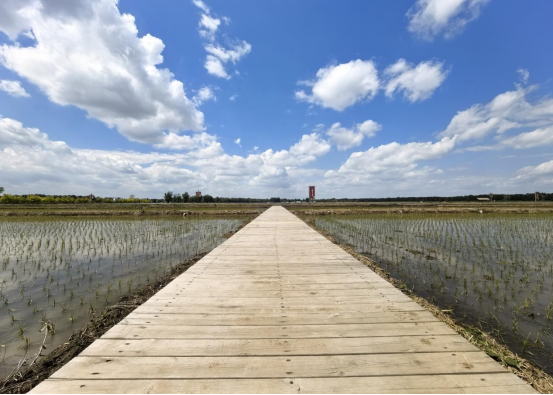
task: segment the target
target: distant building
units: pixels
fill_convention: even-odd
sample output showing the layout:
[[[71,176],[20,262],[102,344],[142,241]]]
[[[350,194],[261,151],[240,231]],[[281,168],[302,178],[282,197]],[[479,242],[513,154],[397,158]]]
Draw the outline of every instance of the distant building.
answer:
[[[535,200],[536,202],[540,200],[540,196],[541,197],[539,192],[535,192]]]
[[[203,196],[202,195],[201,191],[196,191],[195,196],[199,198],[199,197]]]

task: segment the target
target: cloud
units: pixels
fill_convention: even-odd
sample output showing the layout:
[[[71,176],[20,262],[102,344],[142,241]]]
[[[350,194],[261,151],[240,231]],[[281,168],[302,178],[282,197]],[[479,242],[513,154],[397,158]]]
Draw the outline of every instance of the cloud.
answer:
[[[509,145],[517,144],[520,146],[534,140],[536,136],[547,133],[548,127],[553,125],[553,99],[545,98],[531,102],[527,101],[527,96],[536,89],[536,86],[523,87],[519,86],[513,91],[509,91],[498,95],[490,102],[486,104],[476,104],[466,110],[458,112],[452,119],[446,129],[438,134],[439,137],[449,137],[458,136],[458,142],[464,142],[472,140],[480,140],[494,133],[501,140],[508,131],[524,128],[546,128],[546,130],[531,134],[527,134],[516,142],[511,138]]]
[[[129,190],[139,193],[159,189],[164,190],[166,186],[195,180],[202,182],[199,174],[165,161],[185,157],[181,155],[168,155],[156,153],[142,154],[144,153],[73,149],[64,142],[50,140],[47,135],[34,128],[25,128],[21,123],[11,119],[0,118],[0,166],[3,170],[3,179],[14,193],[21,191],[59,194],[61,190],[67,193],[86,194],[92,192],[101,193],[105,196],[127,195]]]
[[[264,197],[276,196],[299,197],[306,196],[306,185],[317,185],[322,194],[329,196],[414,196],[452,194],[472,193],[483,188],[491,190],[514,191],[543,188],[553,185],[553,161],[523,168],[510,178],[504,176],[466,175],[452,177],[437,167],[426,162],[440,160],[454,149],[456,138],[446,138],[435,142],[391,143],[352,153],[346,162],[336,170],[327,171],[309,167],[330,151],[331,145],[320,133],[307,134],[287,149],[257,151],[245,156],[226,154],[217,140],[207,133],[199,133],[190,141],[180,142],[181,135],[172,135],[166,140],[176,144],[195,145],[195,149],[184,152],[144,152],[112,150],[76,149],[61,141],[53,141],[38,129],[26,127],[16,120],[0,117],[0,165],[3,181],[10,193],[85,194],[92,193],[104,196],[126,196],[131,193],[146,197],[160,197],[165,190],[187,191],[201,189],[215,196],[243,196]],[[353,129],[363,129],[363,123]]]
[[[30,96],[21,85],[20,81],[2,80],[0,80],[0,90],[7,92],[10,95],[14,97],[30,97]]]
[[[525,132],[515,136],[503,139],[501,142],[501,145],[513,147],[519,149],[524,149],[543,146],[553,145],[553,125],[544,128],[540,128],[530,132]]]
[[[218,45],[214,45],[210,44],[205,47],[205,49],[208,53],[204,66],[210,75],[211,74],[221,78],[230,79],[230,75],[226,71],[224,64],[229,63],[235,64],[237,62],[244,56],[251,52],[251,45],[244,40],[228,49]]]
[[[446,39],[451,38],[462,31],[468,23],[478,18],[483,7],[489,0],[418,0],[407,13],[409,21],[408,30],[420,38],[429,41],[442,34]]]
[[[256,152],[247,156],[227,155],[214,136],[204,133],[198,133],[193,136],[185,136],[169,133],[163,143],[155,148],[179,148],[183,146],[194,146],[193,150],[172,153],[152,152],[146,153],[130,151],[82,149],[73,148],[62,141],[53,141],[38,129],[25,127],[16,120],[0,117],[0,164],[4,185],[13,193],[87,194],[91,192],[105,196],[126,196],[131,192],[141,196],[158,197],[167,189],[180,190],[207,189],[212,195],[243,196],[246,187],[250,196],[268,196],[277,190],[293,188],[304,183],[301,169],[329,151],[331,145],[316,133],[305,135],[287,150]]]
[[[53,147],[52,143],[48,139],[47,135],[34,128],[24,128],[20,122],[9,118],[4,118],[0,116],[0,149],[8,147],[12,145],[23,146],[29,148],[46,145],[49,147]]]
[[[227,73],[223,65],[222,61],[218,58],[209,54],[206,58],[206,61],[204,65],[205,68],[208,72],[210,74],[221,78],[230,79],[230,77]]]
[[[395,196],[428,196],[434,194],[444,195],[444,171],[437,167],[424,164],[424,162],[437,160],[442,158],[453,150],[455,143],[455,139],[445,138],[436,142],[416,142],[404,144],[394,142],[351,154],[347,161],[336,170],[329,170],[324,174],[324,178],[320,185],[320,189],[331,196]]]
[[[323,139],[322,139],[320,135],[316,133],[308,134],[302,136],[301,140],[290,148],[291,155],[315,157],[323,155],[329,152],[331,147],[329,143]]]
[[[216,101],[217,99],[212,89],[206,86],[204,87],[203,87],[198,91],[197,95],[193,97],[193,102],[198,106],[208,101]]]
[[[539,191],[550,190],[553,185],[553,160],[544,162],[536,166],[526,166],[517,171],[514,176],[509,180],[512,185],[515,185],[517,190],[534,191]]]
[[[553,181],[553,160],[546,162],[542,163],[536,166],[528,166],[523,168],[518,171],[519,177],[538,176],[551,176],[550,180]]]
[[[214,40],[216,32],[221,22],[221,20],[217,18],[212,17],[206,14],[202,14],[199,24],[200,28],[199,27],[199,32],[201,36],[210,40]]]
[[[341,111],[359,101],[372,99],[378,91],[379,87],[379,82],[377,70],[373,62],[369,60],[365,61],[359,59],[337,65],[332,65],[318,70],[315,81],[304,81],[299,83],[302,85],[307,85],[311,87],[311,94],[306,93],[303,89],[294,93],[297,100],[319,105],[326,108],[331,108],[337,111]]]
[[[11,40],[15,40],[19,35],[21,33],[29,30],[28,18],[20,11],[27,9],[32,2],[31,0],[4,0],[0,2],[0,30],[4,32]]]
[[[192,0],[193,4],[202,10],[204,13],[209,14],[210,12],[210,8],[201,0]]]
[[[405,98],[412,102],[421,101],[429,98],[433,93],[444,81],[448,73],[443,67],[443,63],[430,61],[422,62],[415,66],[406,62],[404,59],[399,59],[395,64],[388,66],[384,71],[384,75],[388,78],[385,87],[385,92],[388,97],[392,97],[394,93],[398,93],[402,91]]]
[[[525,85],[528,83],[529,78],[530,74],[528,70],[526,69],[518,69],[517,72],[518,73],[522,83]]]
[[[112,127],[131,140],[144,143],[163,144],[168,132],[174,134],[183,131],[201,132],[204,128],[204,116],[186,96],[183,83],[175,79],[170,70],[158,67],[163,61],[162,53],[164,46],[162,40],[147,34],[139,38],[133,15],[119,13],[116,0],[104,0],[63,2],[48,0],[10,2],[9,15],[3,17],[0,28],[13,38],[24,31],[32,31],[33,45],[27,46],[5,44],[0,47],[0,63],[40,88],[52,102],[65,106],[71,105],[83,109],[89,116],[97,119]]]
[[[335,123],[330,127],[326,133],[329,136],[332,143],[337,146],[338,150],[342,151],[361,145],[365,137],[373,137],[377,131],[381,130],[381,125],[371,120],[364,121],[366,122],[358,124],[353,128],[349,129],[342,127],[340,123]]]
[[[208,41],[204,46],[207,53],[204,67],[208,73],[217,77],[226,79],[230,79],[231,75],[226,69],[226,63],[235,64],[243,57],[250,53],[252,48],[250,44],[244,40],[232,43],[226,47],[218,43],[216,39],[216,34],[221,24],[221,19],[227,26],[230,22],[230,18],[224,16],[220,18],[212,17],[210,8],[202,0],[193,0],[194,5],[201,9],[203,12],[200,18],[199,27],[199,35]],[[236,70],[233,72],[238,75],[240,73]]]
[[[422,62],[415,66],[400,58],[396,63],[389,66],[383,71],[383,79],[379,78],[377,69],[373,61],[364,61],[360,59],[337,65],[332,65],[318,70],[315,81],[299,81],[298,85],[306,86],[311,88],[311,94],[302,89],[295,91],[296,100],[306,102],[327,108],[331,108],[337,111],[342,111],[358,102],[370,100],[383,88],[388,97],[393,97],[395,93],[403,92],[404,97],[412,102],[421,101],[429,98],[433,93],[444,81],[448,73],[442,62],[432,61]]]
[[[242,148],[241,144],[241,140],[242,139],[238,138],[233,142],[236,144],[241,148]]]
[[[416,162],[439,159],[452,150],[455,144],[455,139],[446,137],[436,143],[428,142],[415,142],[404,144],[395,142],[371,148],[363,152],[356,152],[352,153],[346,162],[341,166],[337,172],[330,172],[326,174],[329,176],[355,174],[359,176],[367,176],[385,171],[394,170],[398,170],[404,173],[412,173],[416,167]]]
[[[194,150],[202,152],[204,155],[213,156],[222,152],[222,148],[219,142],[216,141],[216,137],[207,133],[197,133],[190,136],[188,135],[182,135],[170,132],[165,134],[162,142],[153,145],[154,147],[160,149],[183,150]]]
[[[231,95],[229,98],[230,101],[235,101],[238,96],[239,95],[234,94],[236,95]]]

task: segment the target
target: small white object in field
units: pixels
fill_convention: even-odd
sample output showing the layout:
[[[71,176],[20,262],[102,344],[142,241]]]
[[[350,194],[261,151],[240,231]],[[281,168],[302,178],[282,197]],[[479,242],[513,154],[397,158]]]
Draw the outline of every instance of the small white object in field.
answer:
[[[480,210],[479,213],[482,214],[483,214],[483,210]]]

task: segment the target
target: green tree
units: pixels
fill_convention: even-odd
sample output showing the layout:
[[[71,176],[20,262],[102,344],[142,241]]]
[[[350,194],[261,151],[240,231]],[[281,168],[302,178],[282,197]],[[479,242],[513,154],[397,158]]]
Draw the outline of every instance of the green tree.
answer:
[[[4,187],[0,187],[0,193],[1,195],[4,191]]]
[[[188,192],[185,192],[182,196],[184,204],[185,203],[187,203],[189,199],[189,195]]]
[[[205,203],[212,203],[214,202],[214,198],[211,195],[207,194],[202,197],[202,201]]]
[[[164,199],[166,203],[171,203],[173,199],[173,192],[171,191],[169,191],[164,194]]]

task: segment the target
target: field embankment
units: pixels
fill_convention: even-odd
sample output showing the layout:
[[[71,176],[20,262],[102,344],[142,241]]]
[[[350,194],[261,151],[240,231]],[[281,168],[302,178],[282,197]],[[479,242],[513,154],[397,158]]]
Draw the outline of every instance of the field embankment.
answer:
[[[136,204],[124,203],[122,204],[70,204],[48,205],[44,204],[30,205],[0,205],[0,217],[82,217],[86,216],[95,217],[149,216],[182,216],[192,215],[227,216],[250,215],[257,215],[267,209],[270,205],[266,204],[228,204],[224,203],[160,204]]]
[[[553,202],[471,202],[439,203],[363,203],[315,203],[288,204],[284,206],[296,215],[305,216],[313,215],[317,216],[324,215],[353,215],[376,214],[445,214],[478,213],[519,214],[530,214],[553,213]]]

